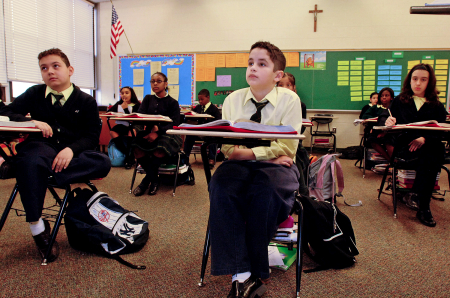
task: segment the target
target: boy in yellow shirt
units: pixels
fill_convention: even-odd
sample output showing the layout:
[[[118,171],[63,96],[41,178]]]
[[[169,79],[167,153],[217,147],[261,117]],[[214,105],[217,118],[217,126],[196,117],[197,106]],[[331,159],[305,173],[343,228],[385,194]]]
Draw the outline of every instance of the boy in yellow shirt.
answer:
[[[265,293],[266,287],[261,280],[269,278],[268,245],[275,233],[278,225],[286,219],[293,205],[298,184],[299,175],[297,167],[293,165],[299,140],[278,139],[271,142],[270,147],[260,147],[248,148],[244,146],[223,145],[222,149],[227,159],[216,171],[209,184],[210,200],[210,228],[213,275],[221,275],[232,274],[232,287],[227,297],[260,297]],[[269,125],[290,125],[300,133],[301,127],[301,104],[297,94],[288,89],[274,86],[282,77],[287,62],[280,49],[268,42],[257,42],[251,47],[246,75],[246,79],[250,87],[235,91],[226,98],[222,110],[222,118],[233,121],[241,118],[248,119]]]

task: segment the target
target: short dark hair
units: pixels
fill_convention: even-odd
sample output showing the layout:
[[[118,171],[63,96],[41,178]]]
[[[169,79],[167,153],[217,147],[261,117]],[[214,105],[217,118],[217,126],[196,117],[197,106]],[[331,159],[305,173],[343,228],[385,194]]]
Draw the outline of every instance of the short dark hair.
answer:
[[[254,48],[259,48],[267,50],[268,53],[270,58],[274,64],[274,68],[273,70],[274,72],[279,70],[284,71],[286,67],[286,59],[282,51],[277,47],[269,42],[261,41],[257,42],[251,46],[250,53]]]
[[[379,94],[377,92],[373,92],[370,94],[370,98],[374,97],[372,96],[374,95],[378,94],[377,95]]]
[[[210,97],[210,93],[209,90],[205,89],[202,89],[198,94],[198,95],[202,95],[206,97]]]
[[[407,103],[411,101],[414,93],[411,87],[411,80],[413,72],[417,70],[426,70],[429,74],[429,78],[426,90],[425,91],[425,97],[427,101],[433,104],[439,102],[438,96],[439,92],[436,88],[436,77],[433,68],[428,64],[421,63],[414,66],[409,72],[405,78],[403,84],[402,90],[399,97],[402,102]]]
[[[55,55],[59,56],[66,65],[68,68],[70,65],[70,63],[68,58],[64,52],[58,48],[52,48],[39,53],[38,58],[39,61],[43,58],[50,55]]]
[[[140,103],[135,92],[133,88],[129,86],[125,86],[120,89],[120,92],[125,88],[129,89],[131,94],[131,103],[137,104]],[[122,99],[121,100],[123,103]]]
[[[384,91],[388,91],[389,92],[391,96],[391,100],[395,99],[394,98],[394,92],[391,88],[387,87],[386,87],[382,89],[381,89],[379,93],[378,92],[379,96],[379,100],[381,101],[382,94]]]

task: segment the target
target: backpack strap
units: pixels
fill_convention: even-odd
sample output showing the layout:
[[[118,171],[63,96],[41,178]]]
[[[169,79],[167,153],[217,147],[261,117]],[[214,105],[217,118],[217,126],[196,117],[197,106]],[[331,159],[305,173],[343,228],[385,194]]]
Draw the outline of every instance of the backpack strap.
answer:
[[[332,155],[328,154],[322,157],[323,159],[321,165],[317,174],[317,180],[316,187],[321,189],[322,187],[323,189],[323,179],[326,168],[328,161],[334,156]]]
[[[142,270],[146,269],[146,266],[142,265],[135,265],[125,260],[121,257],[119,255],[115,255],[111,257],[116,260],[120,263],[130,268],[135,269]]]

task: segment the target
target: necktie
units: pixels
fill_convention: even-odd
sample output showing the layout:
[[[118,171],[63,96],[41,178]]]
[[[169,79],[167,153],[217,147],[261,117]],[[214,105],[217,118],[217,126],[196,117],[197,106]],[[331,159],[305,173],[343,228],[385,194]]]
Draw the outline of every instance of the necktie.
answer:
[[[270,102],[266,101],[261,103],[262,102],[257,102],[253,99],[251,99],[251,100],[256,107],[257,111],[251,116],[250,120],[253,121],[260,123],[261,121],[261,110]]]
[[[62,106],[61,102],[59,101],[65,96],[63,95],[59,95],[53,94],[53,96],[54,96],[56,100],[53,105],[58,108],[61,108]]]
[[[205,111],[205,106],[202,106],[202,115]]]

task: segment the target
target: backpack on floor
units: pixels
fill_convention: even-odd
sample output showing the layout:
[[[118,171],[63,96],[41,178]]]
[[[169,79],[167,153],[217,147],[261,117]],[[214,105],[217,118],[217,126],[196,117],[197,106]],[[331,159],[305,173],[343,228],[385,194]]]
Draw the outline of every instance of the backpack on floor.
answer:
[[[298,198],[302,204],[304,210],[302,244],[303,249],[312,260],[316,262],[319,266],[310,270],[305,270],[305,272],[313,272],[332,268],[339,269],[349,267],[355,264],[355,256],[359,254],[356,244],[354,232],[349,218],[336,207],[333,203],[326,201],[319,201],[309,197],[302,196]]]
[[[315,198],[320,201],[324,201],[326,200],[335,202],[335,196],[343,196],[342,192],[344,188],[344,180],[342,168],[340,162],[336,158],[337,154],[328,154],[321,157],[312,163],[311,163],[308,175],[308,185],[310,196]],[[338,191],[336,192],[335,182],[338,184]]]
[[[70,246],[78,250],[96,253],[110,257],[133,269],[145,269],[145,266],[136,266],[122,259],[119,255],[136,252],[142,249],[149,239],[149,234],[148,223],[140,218],[136,214],[125,209],[116,201],[103,192],[95,192],[89,189],[76,188],[71,193],[71,195],[65,216],[65,227]]]
[[[114,167],[121,167],[125,166],[125,162],[126,156],[123,152],[118,149],[116,144],[115,139],[111,139],[108,145],[108,155],[111,161],[111,165]]]

